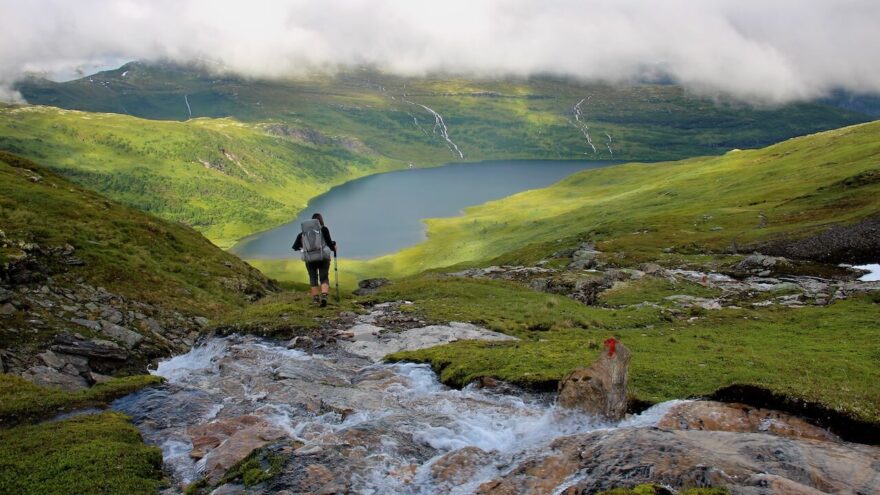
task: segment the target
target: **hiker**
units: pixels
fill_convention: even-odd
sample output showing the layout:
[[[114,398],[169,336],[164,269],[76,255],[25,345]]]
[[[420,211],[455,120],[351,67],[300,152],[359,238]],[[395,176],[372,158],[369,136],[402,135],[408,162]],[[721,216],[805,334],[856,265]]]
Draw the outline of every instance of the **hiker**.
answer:
[[[332,240],[329,229],[325,225],[323,217],[320,213],[314,213],[312,219],[302,223],[302,232],[297,236],[292,248],[303,252],[302,256],[308,270],[313,301],[323,307],[327,305],[329,290],[329,272],[332,254],[336,252],[336,243]],[[319,294],[319,283],[320,285],[320,297]]]

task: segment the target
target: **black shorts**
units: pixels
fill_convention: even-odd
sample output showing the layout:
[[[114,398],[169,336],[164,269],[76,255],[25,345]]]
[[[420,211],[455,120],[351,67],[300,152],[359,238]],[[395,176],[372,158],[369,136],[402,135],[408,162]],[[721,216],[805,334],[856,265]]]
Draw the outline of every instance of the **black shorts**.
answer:
[[[323,260],[311,262],[306,262],[306,266],[310,281],[310,285],[316,288],[319,284],[319,279],[321,284],[325,283],[329,284],[329,277],[330,261],[329,259]]]

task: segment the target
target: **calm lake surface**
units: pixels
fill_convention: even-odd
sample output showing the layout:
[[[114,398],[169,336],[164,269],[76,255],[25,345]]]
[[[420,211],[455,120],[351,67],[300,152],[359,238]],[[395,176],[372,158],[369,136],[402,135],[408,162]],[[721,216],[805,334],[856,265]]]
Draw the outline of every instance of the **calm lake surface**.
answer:
[[[361,178],[338,186],[312,200],[295,220],[271,230],[256,234],[242,240],[232,248],[232,252],[245,259],[273,259],[300,258],[291,248],[296,236],[301,230],[300,223],[316,212],[321,212],[334,240],[338,242],[340,256],[351,258],[370,258],[395,252],[426,239],[423,219],[459,215],[464,208],[511,195],[525,190],[546,187],[578,171],[612,165],[617,162],[530,161],[490,161],[466,164],[452,164],[434,168],[403,170]]]

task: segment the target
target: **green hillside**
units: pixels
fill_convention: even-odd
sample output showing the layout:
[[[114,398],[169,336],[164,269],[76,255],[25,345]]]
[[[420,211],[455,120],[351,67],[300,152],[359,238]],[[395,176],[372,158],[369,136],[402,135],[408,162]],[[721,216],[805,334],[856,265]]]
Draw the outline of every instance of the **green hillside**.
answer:
[[[186,122],[150,121],[121,115],[87,113],[44,107],[18,106],[0,106],[0,148],[39,161],[76,183],[102,193],[115,200],[167,219],[187,223],[222,247],[228,247],[241,237],[282,223],[295,216],[308,200],[335,185],[354,178],[405,166],[379,156],[356,139],[344,137],[329,137],[313,131],[283,124],[245,124],[229,119],[197,119]]]
[[[195,66],[134,63],[63,84],[32,78],[16,86],[29,103],[88,111],[128,114],[149,119],[185,120],[191,117],[233,117],[244,122],[283,122],[313,129],[325,134],[353,136],[384,156],[414,163],[418,166],[463,160],[518,158],[578,158],[656,161],[719,153],[732,149],[764,146],[794,136],[848,125],[870,119],[862,112],[841,109],[829,103],[804,103],[764,109],[703,98],[674,85],[654,84],[612,85],[587,84],[561,78],[539,77],[495,81],[446,77],[402,78],[365,69],[284,80],[261,80],[211,72]],[[435,117],[426,107],[440,113],[448,130],[448,137],[461,150],[461,156],[445,139]]]
[[[174,312],[209,316],[239,306],[268,290],[271,285],[261,274],[237,258],[219,249],[197,232],[185,226],[168,222],[108,200],[100,195],[76,186],[37,163],[0,151],[0,279],[8,286],[46,287],[45,297],[57,287],[70,305],[75,301],[87,303],[85,294],[95,294],[94,286],[118,295],[114,304],[139,304],[142,312],[154,307],[157,321],[162,315],[175,319]],[[56,303],[28,303],[29,298],[43,302],[40,290],[22,292],[19,297],[3,292],[4,300],[18,301],[18,310],[0,323],[0,346],[12,351],[20,348],[24,356],[69,327],[75,311],[65,310]],[[25,321],[27,315],[34,316],[41,305],[47,313],[33,331],[22,334],[17,328],[31,325]],[[73,325],[81,333],[87,332],[86,328]],[[173,325],[185,327],[184,322],[179,321]]]
[[[346,261],[348,269],[359,276],[389,274],[400,276],[461,264],[483,265],[493,262],[534,263],[581,239],[590,239],[618,265],[632,265],[643,261],[666,260],[671,264],[694,257],[752,249],[784,236],[798,238],[810,236],[836,224],[848,225],[880,214],[880,121],[789,140],[760,150],[733,151],[718,157],[708,157],[652,164],[630,164],[578,173],[549,188],[530,191],[467,209],[464,216],[428,220],[428,240],[396,254],[366,262]],[[270,275],[286,278],[299,274],[292,262],[260,261],[253,263]],[[837,259],[841,261],[877,262],[869,259]]]

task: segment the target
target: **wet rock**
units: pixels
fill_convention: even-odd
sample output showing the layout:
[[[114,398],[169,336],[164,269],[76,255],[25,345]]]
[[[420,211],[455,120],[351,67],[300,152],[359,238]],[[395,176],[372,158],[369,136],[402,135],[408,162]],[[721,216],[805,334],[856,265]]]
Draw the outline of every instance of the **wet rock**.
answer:
[[[125,361],[130,355],[124,348],[110,341],[98,339],[88,340],[79,338],[66,334],[60,334],[55,337],[55,344],[50,347],[50,349],[57,352],[82,356],[93,358]]]
[[[488,463],[492,455],[477,447],[469,446],[458,450],[453,451],[442,456],[434,462],[431,468],[431,475],[438,485],[452,487],[462,484],[474,477],[474,475]]]
[[[605,341],[605,348],[596,361],[588,368],[578,368],[567,375],[560,381],[558,389],[558,404],[563,407],[580,410],[614,420],[622,419],[626,413],[627,395],[628,367],[631,354],[626,346],[612,338]]]
[[[107,321],[101,321],[101,331],[111,337],[122,342],[127,348],[132,349],[143,340],[143,336],[131,330]]]
[[[369,295],[375,293],[379,288],[389,284],[390,280],[383,278],[373,278],[359,281],[358,286],[359,288],[352,292],[353,294],[362,296],[363,295]]]
[[[205,474],[212,482],[216,483],[228,469],[249,455],[252,451],[269,443],[285,436],[285,431],[271,425],[265,420],[256,416],[247,415],[233,418],[228,418],[189,428],[186,432],[191,436],[193,447],[192,456],[196,458],[205,457]]]
[[[35,384],[46,387],[58,388],[68,391],[74,391],[88,388],[88,382],[82,377],[77,374],[71,374],[62,372],[47,366],[33,366],[25,371],[22,376]]]
[[[314,345],[314,340],[307,336],[297,336],[288,342],[287,347],[290,349],[311,349]]]
[[[707,401],[692,401],[679,404],[670,409],[658,423],[658,427],[668,429],[740,432],[763,432],[781,436],[828,441],[840,441],[837,437],[826,430],[813,425],[797,417],[777,411],[752,407],[742,404]]]
[[[486,488],[483,493],[503,493],[534,494],[550,492],[533,488],[544,474],[560,463],[560,458],[577,464],[571,474],[576,481],[569,484],[575,493],[593,493],[615,487],[632,486],[643,483],[656,483],[676,489],[691,487],[723,486],[740,495],[778,495],[819,493],[880,493],[880,447],[781,437],[762,433],[737,433],[699,430],[675,431],[646,428],[621,428],[565,437],[555,440],[546,451],[520,464],[494,482],[495,486]]]

